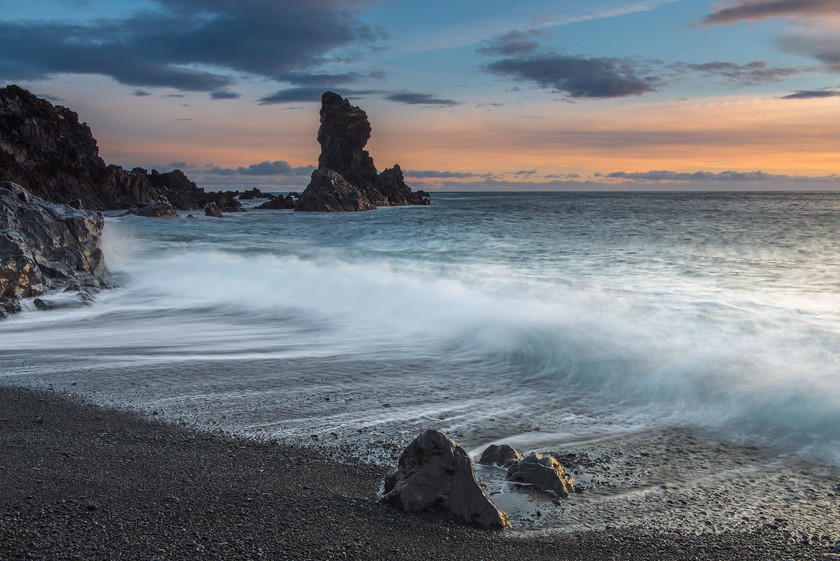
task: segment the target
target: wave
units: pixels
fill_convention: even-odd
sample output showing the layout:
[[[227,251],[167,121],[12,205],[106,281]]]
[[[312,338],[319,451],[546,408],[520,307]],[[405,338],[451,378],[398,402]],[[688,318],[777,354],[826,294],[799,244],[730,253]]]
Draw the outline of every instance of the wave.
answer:
[[[348,260],[336,258],[334,252],[305,257],[266,252],[246,255],[205,248],[148,248],[110,228],[104,247],[112,267],[125,271],[129,278],[121,288],[100,294],[96,305],[82,309],[25,313],[0,323],[4,354],[37,354],[109,364],[320,357],[414,360],[427,366],[413,376],[427,376],[431,385],[442,375],[474,377],[500,399],[508,400],[520,414],[539,406],[559,420],[571,410],[637,424],[698,426],[785,444],[811,445],[835,455],[840,447],[840,386],[837,375],[840,323],[832,299],[782,300],[744,290],[721,293],[714,300],[688,286],[660,286],[653,282],[632,289],[611,287],[605,282],[551,283],[530,280],[503,265],[443,268],[427,261]]]

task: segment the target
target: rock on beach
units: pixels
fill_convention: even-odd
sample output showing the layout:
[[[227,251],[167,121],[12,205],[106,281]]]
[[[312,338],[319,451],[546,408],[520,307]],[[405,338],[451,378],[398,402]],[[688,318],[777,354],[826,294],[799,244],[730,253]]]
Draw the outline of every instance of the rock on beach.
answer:
[[[404,511],[413,512],[442,508],[450,512],[461,521],[485,528],[504,528],[510,525],[507,516],[499,510],[487,496],[475,478],[471,460],[464,449],[443,433],[433,430],[426,430],[408,446],[400,457],[398,466],[387,473],[385,481],[385,494],[380,501]]]

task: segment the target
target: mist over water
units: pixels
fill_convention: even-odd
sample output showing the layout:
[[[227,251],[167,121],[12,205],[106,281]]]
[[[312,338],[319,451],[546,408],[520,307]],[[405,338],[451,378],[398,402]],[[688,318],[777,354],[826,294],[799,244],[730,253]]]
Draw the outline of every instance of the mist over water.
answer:
[[[742,441],[768,443],[840,461],[840,247],[840,196],[833,194],[738,193],[458,194],[436,194],[431,207],[392,208],[357,214],[314,214],[257,210],[216,219],[153,220],[135,217],[107,217],[103,246],[110,270],[119,273],[120,288],[99,294],[94,306],[47,312],[27,311],[0,323],[0,351],[7,380],[66,387],[73,382],[92,395],[173,411],[238,431],[283,439],[387,425],[430,426],[455,432],[471,445],[512,436],[538,443],[674,426],[702,427]]]

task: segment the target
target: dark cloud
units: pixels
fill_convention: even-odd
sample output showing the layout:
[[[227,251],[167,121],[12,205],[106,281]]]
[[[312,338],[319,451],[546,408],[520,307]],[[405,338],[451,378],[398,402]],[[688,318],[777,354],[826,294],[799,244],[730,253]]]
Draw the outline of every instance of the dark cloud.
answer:
[[[533,170],[521,170],[513,173],[514,176],[521,177],[532,176],[537,173],[535,169]]]
[[[432,94],[420,93],[395,93],[385,96],[385,98],[391,101],[413,105],[428,105],[451,106],[459,105],[459,103],[453,100],[434,97]]]
[[[701,64],[677,63],[670,67],[683,71],[695,71],[710,76],[718,77],[739,86],[748,86],[757,85],[768,82],[778,81],[791,76],[799,74],[804,70],[800,69],[779,67],[769,67],[765,61],[756,61],[741,65],[729,62],[715,61]]]
[[[321,97],[325,90],[323,87],[314,86],[312,87],[298,87],[281,90],[258,100],[261,105],[276,104],[295,102],[320,102]]]
[[[143,90],[137,89],[132,94],[132,95],[140,97],[144,97],[152,95],[151,93]]]
[[[538,49],[540,44],[532,38],[540,35],[540,31],[536,30],[530,30],[526,32],[514,30],[503,35],[496,37],[489,41],[487,46],[477,49],[478,53],[485,54],[507,56],[512,56],[532,53]]]
[[[782,97],[781,99],[810,99],[817,98],[836,97],[840,96],[840,90],[824,89],[819,90],[800,90],[791,94]]]
[[[713,12],[702,19],[700,23],[705,25],[730,24],[742,21],[759,21],[775,17],[784,17],[797,16],[812,17],[840,13],[840,3],[836,0],[736,0],[736,1],[719,4]]]
[[[241,94],[234,92],[224,91],[211,92],[211,98],[215,100],[232,99],[237,99],[241,97]]]
[[[322,94],[329,89],[345,97],[350,96],[364,96],[385,93],[379,90],[351,90],[342,88],[320,87],[314,86],[312,87],[298,87],[281,90],[258,100],[261,105],[279,104],[301,102],[320,102]]]
[[[247,167],[229,168],[222,168],[212,165],[208,165],[205,172],[212,175],[219,175],[228,176],[233,175],[256,176],[296,176],[309,175],[315,170],[314,166],[293,167],[284,161],[265,161],[260,163],[251,165]]]
[[[479,174],[468,172],[436,171],[438,170],[404,170],[404,174],[408,177],[415,178],[428,178],[451,179],[460,179],[477,177],[482,178],[494,177],[492,173]]]
[[[491,63],[484,67],[487,71],[514,79],[530,81],[540,87],[562,93],[571,98],[611,98],[638,95],[654,91],[659,84],[659,79],[651,76],[641,76],[647,69],[645,65],[629,59],[595,57],[591,58],[571,56],[553,53],[504,58]]]
[[[384,73],[380,72],[375,72],[367,74],[352,72],[348,73],[336,74],[315,73],[311,74],[296,72],[290,72],[276,77],[277,81],[287,82],[296,86],[313,87],[319,87],[325,89],[332,89],[337,85],[357,82],[367,79],[380,79],[384,78]]]
[[[812,26],[808,28],[797,28],[783,33],[776,41],[778,47],[787,52],[812,57],[827,65],[826,70],[840,71],[840,36],[835,29],[820,29]]]
[[[183,94],[167,94],[162,97],[169,98],[184,98],[187,97]]]
[[[293,73],[305,73],[325,62],[338,49],[381,37],[384,33],[363,24],[356,13],[359,2],[352,0],[237,0],[156,0],[151,10],[139,11],[124,19],[98,19],[86,24],[54,21],[0,21],[0,75],[7,79],[44,79],[59,73],[94,74],[106,75],[124,84],[143,87],[169,87],[189,91],[222,91],[233,83],[232,73],[250,74],[272,79]],[[212,71],[195,69],[198,67],[220,69]]]

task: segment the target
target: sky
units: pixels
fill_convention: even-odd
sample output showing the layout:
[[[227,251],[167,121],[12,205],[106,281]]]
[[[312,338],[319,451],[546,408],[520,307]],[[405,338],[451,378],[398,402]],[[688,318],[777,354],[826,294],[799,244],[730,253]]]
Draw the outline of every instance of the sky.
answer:
[[[334,90],[365,110],[374,129],[367,147],[380,171],[399,163],[411,187],[429,190],[840,190],[840,0],[523,0],[425,0],[0,0],[0,85],[16,84],[77,113],[91,128],[105,162],[164,171],[178,168],[207,190],[259,188],[270,191],[303,190],[317,162],[320,95]]]

